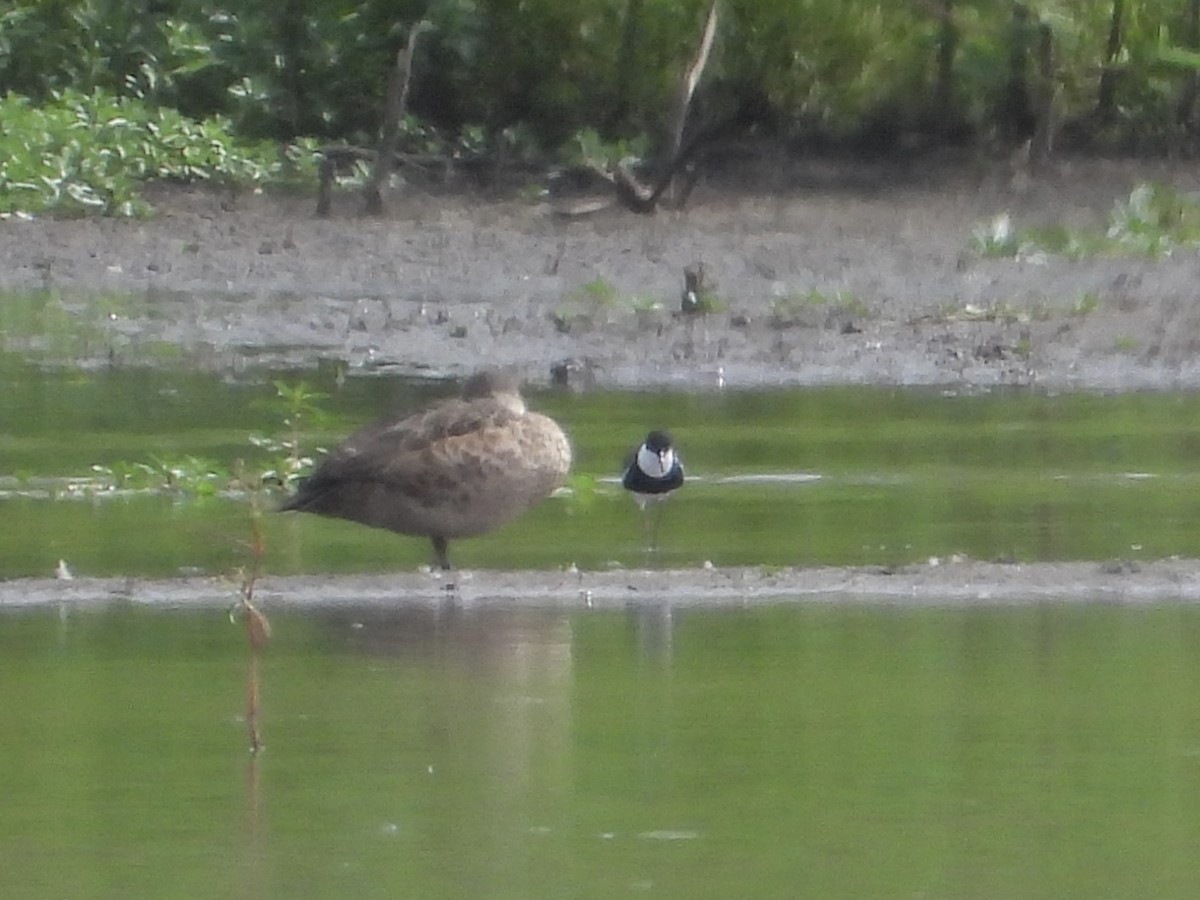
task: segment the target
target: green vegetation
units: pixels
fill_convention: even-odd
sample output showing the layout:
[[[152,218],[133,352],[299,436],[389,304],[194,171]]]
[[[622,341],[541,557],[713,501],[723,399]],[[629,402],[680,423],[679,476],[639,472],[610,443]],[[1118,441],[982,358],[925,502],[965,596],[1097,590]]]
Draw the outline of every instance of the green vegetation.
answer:
[[[1021,241],[1013,227],[1010,215],[1006,213],[1001,213],[988,222],[975,227],[972,238],[974,249],[984,256],[990,258],[1003,258],[1016,257],[1028,251],[1029,247]]]
[[[588,127],[575,132],[561,147],[559,155],[563,164],[568,166],[603,171],[610,170],[623,160],[645,158],[650,149],[649,140],[642,134],[630,140],[620,139],[613,141],[607,141],[593,128]]]
[[[564,295],[562,304],[552,313],[552,320],[560,332],[584,331],[609,323],[624,313],[640,317],[652,316],[661,312],[664,308],[663,304],[652,296],[640,294],[622,295],[612,283],[601,277],[574,288]]]
[[[0,139],[0,215],[31,214],[51,210],[63,215],[90,212],[126,216],[144,213],[148,207],[139,196],[140,184],[147,179],[212,182],[239,185],[315,180],[315,157],[312,142],[299,142],[280,151],[274,143],[263,141],[248,142],[233,136],[229,122],[218,117],[194,121],[169,108],[152,107],[142,100],[118,97],[98,89],[87,95],[71,90],[58,91],[37,107],[27,98],[11,94],[0,100],[0,116],[6,124]]]
[[[1137,353],[1139,345],[1137,339],[1126,335],[1115,337],[1113,344],[1113,350],[1118,353],[1127,354]]]
[[[972,240],[974,250],[989,258],[1028,258],[1042,253],[1061,254],[1076,259],[1103,254],[1167,255],[1176,249],[1200,246],[1200,203],[1164,185],[1140,184],[1130,193],[1128,200],[1116,202],[1103,231],[1076,230],[1060,226],[1018,229],[1007,213],[1000,214],[989,222],[976,228]]]
[[[275,380],[276,398],[269,403],[255,403],[282,424],[282,433],[273,435],[249,434],[248,452],[235,460],[231,466],[191,455],[174,456],[152,455],[149,462],[117,461],[107,465],[92,464],[93,479],[70,481],[66,496],[85,494],[90,496],[128,492],[157,493],[200,499],[222,495],[248,498],[256,510],[262,493],[277,488],[291,488],[312,469],[313,459],[302,446],[303,435],[328,424],[329,417],[319,405],[328,395],[312,391],[303,381],[293,385]]]
[[[701,280],[698,291],[695,296],[694,306],[690,306],[685,302],[682,307],[684,312],[696,315],[708,315],[718,313],[727,312],[729,308],[727,302],[719,295],[718,286],[713,278],[706,273]]]
[[[569,295],[569,299],[582,302],[600,309],[608,309],[619,305],[619,295],[614,285],[603,278],[597,278],[583,285]]]
[[[238,0],[11,0],[0,13],[0,84],[5,85],[0,211],[132,214],[142,210],[135,188],[147,177],[262,184],[312,176],[312,150],[323,140],[373,146],[390,68],[418,20],[433,25],[418,45],[401,149],[451,160],[518,160],[606,167],[621,159],[645,160],[662,136],[679,76],[694,50],[709,5],[707,0],[590,0],[569,4],[537,0],[516,5],[484,0],[348,4],[342,0],[286,0],[281,6]],[[918,4],[881,4],[872,0],[722,3],[714,59],[704,74],[694,127],[770,135],[826,146],[852,142],[886,154],[904,148],[963,142],[1002,148],[1034,143],[1134,151],[1191,149],[1200,124],[1200,6],[1191,0],[986,2],[955,0]]]
[[[869,312],[863,302],[851,291],[839,290],[829,294],[815,287],[802,292],[793,292],[776,297],[771,304],[771,319],[775,327],[788,327],[805,321],[810,311],[818,308],[835,309],[865,317]]]
[[[1085,292],[1081,296],[1074,304],[1071,311],[1073,315],[1080,317],[1085,317],[1100,307],[1101,303],[1099,296],[1092,292]]]

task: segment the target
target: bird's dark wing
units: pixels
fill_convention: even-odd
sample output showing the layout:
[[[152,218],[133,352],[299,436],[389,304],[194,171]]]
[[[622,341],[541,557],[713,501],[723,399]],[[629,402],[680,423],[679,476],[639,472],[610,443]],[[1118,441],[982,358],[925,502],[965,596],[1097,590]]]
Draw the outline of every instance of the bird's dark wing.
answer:
[[[450,400],[428,410],[397,420],[386,420],[366,426],[350,436],[323,461],[317,472],[344,478],[368,478],[372,480],[403,478],[407,470],[447,446],[461,443],[463,439],[485,435],[504,428],[519,414],[499,402],[489,399],[481,399],[473,401]]]

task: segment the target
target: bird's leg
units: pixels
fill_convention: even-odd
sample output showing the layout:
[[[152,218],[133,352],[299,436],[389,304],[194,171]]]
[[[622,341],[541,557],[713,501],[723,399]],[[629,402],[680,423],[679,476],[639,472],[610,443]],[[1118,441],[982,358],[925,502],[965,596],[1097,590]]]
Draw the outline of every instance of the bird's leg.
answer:
[[[635,494],[635,502],[638,508],[638,518],[641,534],[643,552],[649,554],[651,551],[650,540],[651,542],[650,521],[648,517],[646,498],[643,495]]]
[[[431,538],[437,566],[443,571],[451,571],[451,566],[448,555],[448,541],[443,537],[435,536]]]
[[[653,507],[650,511],[651,518],[650,527],[650,541],[649,545],[652,552],[658,552],[658,536],[659,528],[664,511],[665,501],[654,502]]]
[[[433,546],[436,564],[441,572],[449,573],[452,569],[448,555],[448,541],[445,537],[436,536],[431,538]],[[458,587],[456,579],[450,579],[443,584],[442,589],[447,592],[457,593]]]
[[[639,512],[644,548],[644,552],[648,555],[657,552],[657,540],[659,523],[663,504],[660,500],[638,497]]]

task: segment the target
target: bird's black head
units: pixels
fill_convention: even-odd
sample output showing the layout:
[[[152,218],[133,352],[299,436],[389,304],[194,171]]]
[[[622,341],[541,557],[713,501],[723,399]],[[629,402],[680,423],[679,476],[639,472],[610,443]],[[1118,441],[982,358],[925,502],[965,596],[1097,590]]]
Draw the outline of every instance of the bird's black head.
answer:
[[[673,441],[671,436],[668,432],[661,430],[654,430],[649,433],[644,443],[647,448],[653,452],[660,453],[673,447]]]

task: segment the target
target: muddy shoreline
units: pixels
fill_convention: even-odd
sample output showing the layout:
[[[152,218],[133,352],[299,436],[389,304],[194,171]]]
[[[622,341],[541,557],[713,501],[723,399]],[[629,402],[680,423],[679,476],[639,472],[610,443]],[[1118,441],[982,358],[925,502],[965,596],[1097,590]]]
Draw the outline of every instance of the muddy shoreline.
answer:
[[[305,368],[325,359],[343,361],[352,373],[386,372],[455,378],[485,363],[516,366],[534,383],[546,383],[554,364],[572,359],[577,386],[706,389],[822,384],[939,385],[973,390],[1015,384],[1053,390],[1193,389],[1200,387],[1200,311],[1194,302],[1200,259],[1193,249],[1162,257],[987,259],[971,248],[972,230],[1006,211],[1018,227],[1053,224],[1096,230],[1136,183],[1155,180],[1186,194],[1200,189],[1200,171],[1179,164],[1091,160],[1060,162],[1031,179],[1001,164],[934,159],[920,162],[848,165],[817,159],[720,172],[698,188],[687,211],[643,217],[613,207],[580,219],[556,215],[554,204],[405,187],[392,193],[386,218],[360,219],[354,195],[339,196],[332,220],[316,220],[311,197],[238,196],[182,187],[151,192],[158,214],[150,220],[6,221],[0,224],[0,289],[53,288],[85,317],[89,295],[127,295],[131,301],[101,321],[89,364],[146,364],[141,348],[152,345],[176,347],[174,362],[223,372],[254,364]],[[702,260],[724,309],[698,319],[678,313],[682,268]]]
[[[377,575],[264,577],[256,587],[256,603],[268,609],[378,608],[451,606],[462,610],[495,609],[615,610],[652,606],[684,609],[714,607],[737,608],[786,603],[921,607],[976,608],[1088,602],[1127,605],[1200,601],[1200,560],[1177,559],[1142,563],[1056,563],[1012,564],[965,562],[884,569],[879,567],[735,568],[587,572],[478,570],[456,573],[453,592],[441,576],[418,572]],[[0,583],[0,611],[58,605],[63,612],[121,603],[171,608],[229,608],[237,598],[230,581],[212,578],[163,579],[71,579],[19,579]]]

